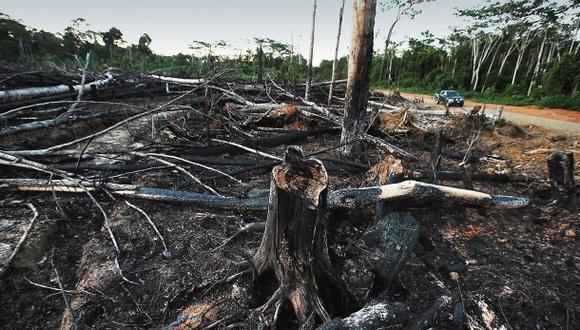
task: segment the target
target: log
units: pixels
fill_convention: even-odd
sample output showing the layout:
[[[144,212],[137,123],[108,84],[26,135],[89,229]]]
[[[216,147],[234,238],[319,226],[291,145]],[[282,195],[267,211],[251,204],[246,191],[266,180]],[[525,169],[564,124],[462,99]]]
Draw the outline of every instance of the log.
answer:
[[[263,279],[273,272],[279,286],[270,299],[259,310],[264,311],[275,305],[276,315],[285,301],[289,301],[300,325],[311,323],[314,316],[315,323],[328,322],[332,317],[348,315],[354,306],[354,299],[346,289],[345,284],[330,262],[327,243],[327,220],[325,216],[326,208],[328,177],[322,162],[315,159],[305,159],[301,149],[295,146],[289,146],[286,151],[283,164],[275,167],[272,171],[272,176],[265,232],[260,246],[254,257],[254,263],[258,277],[255,284],[259,286]]]
[[[408,321],[410,312],[408,308],[405,304],[398,302],[381,302],[365,307],[345,318],[341,319],[335,319],[322,325],[318,330],[364,330],[385,329],[397,325],[406,323]]]
[[[372,251],[375,260],[373,269],[375,274],[374,282],[369,296],[373,297],[391,287],[404,267],[413,250],[421,231],[421,226],[410,213],[404,212],[395,212],[390,206],[384,205],[379,205],[377,212],[377,219],[376,223],[365,235],[363,239],[368,250]],[[385,204],[385,202],[379,202],[379,204]]]
[[[122,113],[116,110],[115,112],[107,112],[85,113],[79,116],[70,116],[66,119],[59,119],[59,118],[37,121],[32,122],[14,126],[10,126],[2,129],[0,129],[0,137],[18,134],[35,130],[39,129],[48,128],[56,126],[60,124],[65,124],[82,121],[98,118],[118,116]]]
[[[397,201],[403,207],[414,207],[437,204],[437,206],[442,206],[449,203],[476,207],[483,207],[499,209],[515,209],[527,206],[529,202],[528,198],[497,195],[492,195],[476,191],[419,182],[410,180],[404,182],[376,187],[345,189],[334,191],[329,197],[329,205],[335,207],[358,208],[373,204],[377,201]]]
[[[424,330],[432,328],[434,322],[437,316],[438,312],[442,309],[451,307],[452,299],[449,295],[442,295],[434,301],[431,307],[422,313],[417,316],[411,323],[411,325],[406,329],[413,330]]]
[[[498,196],[462,189],[443,186],[431,185],[414,181],[405,181],[401,183],[375,187],[341,189],[330,193],[328,199],[328,207],[340,209],[347,208],[353,209],[367,207],[373,205],[379,200],[399,200],[401,208],[425,206],[432,207],[440,207],[457,204],[475,207],[482,207],[500,209],[515,209],[527,206],[530,201],[526,198],[507,196]],[[183,203],[202,207],[222,209],[235,209],[236,205],[241,205],[245,208],[256,210],[263,210],[267,208],[268,202],[267,198],[253,200],[221,197],[205,194],[159,188],[141,187],[134,185],[109,183],[89,182],[82,182],[88,191],[106,189],[114,194],[150,200]],[[78,188],[78,183],[65,180],[21,179],[0,179],[0,189],[16,191],[59,192],[80,193],[86,191]],[[10,165],[10,162],[0,162],[0,165]],[[436,203],[443,201],[447,203]]]
[[[113,75],[108,73],[106,79],[98,80],[88,84],[71,86],[67,85],[62,85],[46,87],[37,87],[20,89],[4,91],[0,91],[0,103],[10,102],[41,97],[58,95],[73,92],[77,94],[82,90],[85,92],[89,92],[93,89],[97,89],[113,81]]]
[[[145,75],[146,78],[154,79],[154,80],[168,83],[172,83],[191,86],[192,85],[197,85],[201,84],[205,82],[205,79],[188,79],[169,77],[157,75]]]
[[[519,175],[513,175],[505,173],[491,173],[475,172],[470,174],[473,181],[506,182],[516,182],[525,181],[528,179],[526,177]],[[438,180],[446,180],[459,181],[463,180],[464,172],[456,171],[440,171],[424,170],[419,174],[413,176],[413,179],[420,180],[427,180],[435,178]]]

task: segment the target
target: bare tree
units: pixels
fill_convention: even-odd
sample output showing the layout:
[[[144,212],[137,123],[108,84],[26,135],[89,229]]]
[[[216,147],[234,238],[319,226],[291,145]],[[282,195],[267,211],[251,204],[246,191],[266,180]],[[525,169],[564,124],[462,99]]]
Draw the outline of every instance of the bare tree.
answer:
[[[382,3],[384,9],[389,9],[395,7],[397,8],[397,13],[395,19],[391,25],[388,32],[387,37],[385,41],[385,47],[379,73],[379,81],[382,81],[384,71],[388,54],[388,50],[390,41],[394,28],[404,15],[414,18],[421,11],[414,8],[416,5],[432,0],[388,0]]]
[[[343,146],[340,151],[344,156],[351,157],[357,157],[360,153],[361,145],[360,138],[363,134],[366,126],[365,118],[373,50],[374,28],[376,8],[376,0],[354,0],[354,19],[349,61],[347,88],[345,100],[345,114],[342,125],[341,143]]]
[[[310,89],[312,80],[313,70],[313,53],[315,33],[316,12],[317,8],[317,0],[314,0],[313,10],[312,14],[311,35],[309,54],[308,63],[307,75],[307,79],[305,91],[305,100],[309,100]]]
[[[544,51],[548,30],[547,29],[544,31],[544,35],[541,42],[537,60],[529,87],[527,92],[527,96],[530,96],[531,93],[533,88],[536,83],[537,78],[540,68],[542,60],[542,56]]]
[[[338,25],[338,29],[334,56],[332,70],[331,84],[330,86],[328,100],[329,107],[332,101],[335,81],[336,80],[337,60],[339,47],[342,27],[343,14],[344,10],[345,0],[342,0],[342,3],[339,12]]]

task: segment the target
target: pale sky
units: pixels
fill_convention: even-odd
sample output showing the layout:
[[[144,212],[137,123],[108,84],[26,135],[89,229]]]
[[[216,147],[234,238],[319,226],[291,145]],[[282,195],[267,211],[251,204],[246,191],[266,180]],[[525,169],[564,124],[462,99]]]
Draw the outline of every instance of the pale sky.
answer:
[[[157,53],[169,55],[180,52],[189,53],[188,46],[193,40],[211,41],[226,40],[236,48],[255,47],[247,42],[254,37],[267,37],[287,43],[294,41],[295,49],[306,57],[310,34],[312,0],[114,0],[80,1],[76,0],[0,0],[0,11],[21,20],[28,26],[52,32],[62,32],[73,18],[84,17],[92,30],[105,31],[113,25],[122,31],[127,42],[136,43],[141,35],[146,32],[152,37],[151,48]],[[411,37],[419,37],[420,33],[428,29],[437,36],[449,34],[449,27],[464,25],[463,21],[453,15],[456,7],[465,8],[481,4],[484,0],[438,0],[421,6],[424,12],[414,19],[403,18],[394,30],[393,41],[401,41]],[[315,40],[314,59],[315,65],[322,59],[333,59],[340,0],[318,0]],[[375,51],[383,49],[383,42],[376,42],[385,39],[389,27],[395,16],[394,10],[383,12],[378,8],[375,27]],[[340,51],[341,56],[347,54],[352,28],[352,0],[346,0]]]

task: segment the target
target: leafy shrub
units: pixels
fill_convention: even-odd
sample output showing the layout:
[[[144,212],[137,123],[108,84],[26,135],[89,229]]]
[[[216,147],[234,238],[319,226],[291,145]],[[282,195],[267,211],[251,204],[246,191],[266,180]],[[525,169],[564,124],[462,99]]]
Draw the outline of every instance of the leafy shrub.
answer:
[[[571,96],[559,95],[546,96],[540,101],[540,105],[544,107],[558,108],[562,108],[575,110],[580,111],[580,94],[578,92]]]

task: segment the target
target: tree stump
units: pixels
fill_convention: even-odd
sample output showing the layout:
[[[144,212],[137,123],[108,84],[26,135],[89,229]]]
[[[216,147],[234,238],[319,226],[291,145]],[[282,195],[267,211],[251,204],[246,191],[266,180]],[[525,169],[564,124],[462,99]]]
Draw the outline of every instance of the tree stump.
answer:
[[[258,311],[265,312],[269,307],[275,306],[273,326],[275,326],[284,302],[289,302],[300,325],[327,322],[334,317],[347,315],[355,306],[353,298],[347,291],[344,283],[331,264],[328,252],[327,239],[327,221],[325,217],[327,202],[327,190],[328,176],[322,163],[315,159],[305,159],[301,149],[291,145],[286,151],[283,164],[273,168],[266,227],[260,248],[254,257],[255,264],[259,281],[273,271],[280,286]]]
[[[548,158],[547,163],[551,184],[554,191],[557,195],[569,195],[573,194],[575,190],[574,175],[574,160],[573,153],[569,152],[560,151],[552,153]]]

